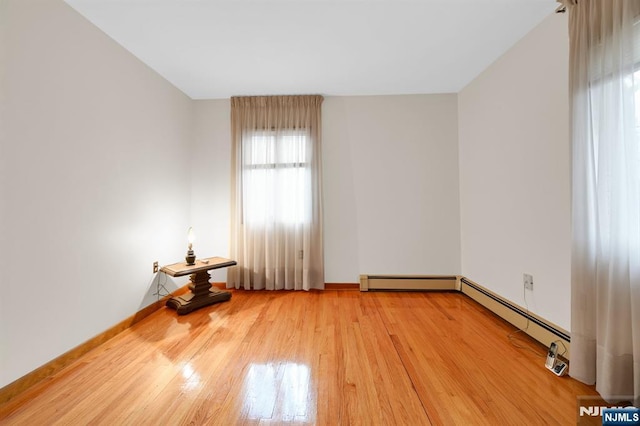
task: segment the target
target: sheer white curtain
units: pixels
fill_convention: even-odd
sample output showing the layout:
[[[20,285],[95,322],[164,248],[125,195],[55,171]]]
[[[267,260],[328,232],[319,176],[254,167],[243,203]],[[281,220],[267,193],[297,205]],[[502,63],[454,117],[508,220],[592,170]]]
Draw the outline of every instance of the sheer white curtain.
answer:
[[[572,278],[571,375],[586,383],[596,383],[597,390],[607,401],[633,400],[636,405],[640,404],[640,141],[638,114],[640,110],[640,44],[638,19],[640,15],[640,1],[614,0],[575,0],[563,2],[568,6],[570,41],[570,85],[572,116],[572,216],[573,221]]]
[[[231,257],[239,264],[229,270],[227,286],[246,289],[291,290],[324,289],[321,186],[321,112],[322,96],[302,96],[236,97],[231,99],[232,142],[233,146],[232,181],[232,213]]]

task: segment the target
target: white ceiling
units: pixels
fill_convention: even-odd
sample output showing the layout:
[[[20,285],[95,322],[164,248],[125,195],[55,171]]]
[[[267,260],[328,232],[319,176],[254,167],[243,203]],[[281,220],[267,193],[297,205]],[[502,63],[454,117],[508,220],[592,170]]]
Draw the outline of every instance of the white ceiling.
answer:
[[[524,35],[556,9],[555,0],[65,0],[76,10],[145,63],[193,99],[214,99],[240,95],[307,94],[337,95],[358,95],[448,93],[459,91]]]

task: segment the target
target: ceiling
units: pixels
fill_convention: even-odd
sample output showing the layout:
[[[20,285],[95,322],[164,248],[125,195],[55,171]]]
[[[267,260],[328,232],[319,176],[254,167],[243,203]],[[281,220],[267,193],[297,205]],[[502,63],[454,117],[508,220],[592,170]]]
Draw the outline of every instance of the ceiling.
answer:
[[[454,93],[459,91],[556,8],[555,0],[66,0],[66,2],[121,45],[193,99],[216,99],[242,95],[313,94],[332,95],[360,95]]]

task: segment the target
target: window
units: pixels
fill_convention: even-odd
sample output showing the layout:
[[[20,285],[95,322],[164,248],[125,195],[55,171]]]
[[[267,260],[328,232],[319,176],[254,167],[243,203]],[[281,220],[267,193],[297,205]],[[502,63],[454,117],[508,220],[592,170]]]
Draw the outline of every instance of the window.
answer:
[[[283,289],[299,290],[324,287],[321,175],[321,105],[323,98],[318,95],[297,96],[231,97],[232,158],[231,227],[230,252],[237,265],[228,270],[227,285],[235,288],[276,290]]]
[[[308,132],[293,130],[278,132],[274,131],[264,132],[256,132],[243,138],[243,194],[244,220],[251,225],[259,225],[267,223],[278,223],[290,225],[309,222],[310,218],[311,184],[310,164],[308,156]]]

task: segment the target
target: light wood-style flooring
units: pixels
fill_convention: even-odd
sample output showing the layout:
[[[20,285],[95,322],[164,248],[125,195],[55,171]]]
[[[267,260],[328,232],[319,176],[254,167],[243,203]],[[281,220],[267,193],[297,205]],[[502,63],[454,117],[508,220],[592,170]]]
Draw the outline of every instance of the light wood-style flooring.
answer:
[[[544,367],[545,348],[522,336],[526,349],[516,347],[507,337],[515,329],[461,293],[413,292],[369,292],[330,290],[307,292],[234,291],[232,300],[181,316],[165,307],[87,354],[51,378],[35,386],[0,407],[0,425],[233,425],[282,424],[354,425],[551,425],[555,424],[576,425],[578,395],[597,395],[593,389],[567,377],[556,377]]]

